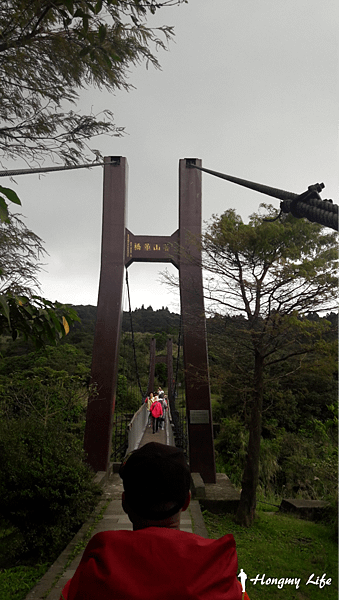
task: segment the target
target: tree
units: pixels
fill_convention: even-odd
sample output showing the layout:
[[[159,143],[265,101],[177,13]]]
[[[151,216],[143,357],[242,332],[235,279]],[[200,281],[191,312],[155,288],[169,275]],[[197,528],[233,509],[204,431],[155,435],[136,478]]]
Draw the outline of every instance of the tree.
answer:
[[[39,261],[41,257],[45,252],[41,238],[27,228],[24,222],[16,215],[10,215],[6,222],[0,222],[0,335],[9,335],[15,340],[20,334],[27,340],[33,341],[37,347],[41,347],[45,342],[55,343],[68,333],[70,325],[75,321],[79,320],[76,311],[61,303],[57,302],[53,303],[36,295],[39,290],[39,284],[37,276],[42,266]]]
[[[305,355],[320,334],[322,326],[320,322],[305,318],[313,312],[327,311],[333,307],[337,294],[337,233],[326,233],[322,226],[289,216],[272,223],[266,222],[261,214],[253,214],[248,224],[244,224],[234,210],[228,210],[223,215],[214,217],[203,238],[203,266],[208,274],[205,294],[211,306],[220,306],[220,312],[228,311],[232,314],[244,314],[248,325],[241,328],[240,343],[245,345],[253,355],[253,378],[249,432],[249,440],[237,518],[240,523],[248,526],[254,521],[258,480],[263,400],[264,373],[266,366],[275,365],[301,354]],[[261,205],[266,209],[268,218],[275,216],[273,206]],[[296,335],[292,334],[295,327]]]
[[[166,0],[159,2],[148,0],[4,0],[0,6],[0,74],[2,83],[0,91],[0,152],[4,158],[22,157],[26,160],[41,161],[47,157],[61,159],[67,164],[78,164],[88,149],[87,143],[90,138],[102,134],[120,135],[122,129],[115,126],[112,113],[105,109],[102,115],[82,114],[66,109],[67,103],[76,104],[80,89],[90,86],[111,90],[131,88],[127,81],[127,70],[129,65],[145,61],[159,68],[159,62],[150,48],[150,44],[163,49],[173,33],[172,27],[164,26],[154,29],[147,25],[146,16],[160,8],[182,3],[187,0]]]
[[[14,214],[10,214],[7,222],[0,222],[0,294],[24,295],[31,296],[34,292],[39,290],[39,284],[37,276],[42,267],[40,260],[45,253],[42,239],[28,228],[20,217]]]
[[[75,310],[68,306],[57,301],[53,302],[39,296],[32,296],[29,298],[25,296],[0,295],[0,335],[10,335],[15,341],[20,335],[26,340],[32,341],[38,349],[45,345],[46,343],[55,344],[67,334],[72,323],[80,320]]]
[[[120,135],[123,131],[114,124],[112,112],[105,110],[102,115],[82,114],[68,109],[68,105],[76,103],[81,89],[90,86],[111,90],[131,88],[126,79],[128,66],[145,61],[159,68],[159,62],[150,48],[151,44],[164,49],[173,32],[171,27],[165,26],[154,29],[147,25],[146,17],[149,13],[154,14],[158,8],[179,4],[187,0],[92,0],[4,0],[0,5],[0,75],[2,84],[0,90],[0,156],[4,159],[23,157],[25,161],[42,162],[45,158],[58,159],[69,165],[77,165],[87,155],[89,139],[102,134]],[[41,343],[46,333],[51,340],[67,330],[67,322],[75,319],[75,313],[60,304],[54,319],[52,303],[36,296],[33,303],[29,298],[13,296],[13,288],[8,296],[2,295],[0,301],[0,321],[1,331],[9,330],[15,339],[19,331]],[[0,186],[0,222],[9,223],[8,201],[21,205],[21,201],[13,190]],[[17,256],[28,248],[26,239]],[[97,159],[101,156],[97,150],[91,150]],[[19,267],[22,276],[23,260],[21,256]],[[2,269],[0,279],[6,272]],[[25,268],[29,268],[27,260]]]

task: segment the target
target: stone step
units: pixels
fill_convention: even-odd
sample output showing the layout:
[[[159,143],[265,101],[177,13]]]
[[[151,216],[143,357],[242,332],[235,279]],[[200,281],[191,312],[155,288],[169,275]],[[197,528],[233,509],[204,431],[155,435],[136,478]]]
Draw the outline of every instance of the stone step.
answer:
[[[283,499],[280,506],[280,511],[295,514],[304,519],[311,520],[317,520],[322,518],[326,510],[329,506],[329,503],[324,501],[315,500],[297,499],[289,498],[287,499]]]

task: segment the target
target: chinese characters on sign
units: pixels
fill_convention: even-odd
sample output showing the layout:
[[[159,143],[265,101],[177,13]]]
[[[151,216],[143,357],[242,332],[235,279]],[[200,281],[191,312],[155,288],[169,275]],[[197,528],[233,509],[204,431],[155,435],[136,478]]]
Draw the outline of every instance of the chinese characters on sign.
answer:
[[[171,236],[136,236],[126,229],[126,266],[135,261],[158,262],[172,262],[177,266],[177,260],[173,255],[173,243],[178,239],[178,232],[177,232]]]

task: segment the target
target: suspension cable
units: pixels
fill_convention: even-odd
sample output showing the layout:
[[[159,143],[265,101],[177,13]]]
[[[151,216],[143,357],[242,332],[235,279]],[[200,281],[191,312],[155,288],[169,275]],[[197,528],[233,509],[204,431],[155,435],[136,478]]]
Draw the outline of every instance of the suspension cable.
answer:
[[[140,380],[137,362],[135,343],[134,337],[134,333],[132,315],[130,296],[128,277],[128,271],[126,267],[126,282],[128,297],[129,310],[131,329],[132,344],[135,367],[137,380],[141,395],[142,401],[146,395],[145,393],[144,395],[142,388]]]
[[[176,369],[174,381],[175,381],[174,385],[174,389],[172,391],[172,395],[174,399],[175,397],[176,389],[178,381],[178,375],[180,359],[180,347],[181,343],[182,327],[182,313],[180,312],[179,330],[178,339],[178,347],[177,354]]]
[[[318,193],[324,188],[324,184],[317,184],[309,186],[307,191],[302,194],[298,194],[242,179],[197,166],[191,158],[187,164],[189,168],[195,168],[199,170],[248,188],[281,200],[279,217],[282,212],[287,213],[291,212],[294,217],[299,218],[305,217],[309,220],[331,228],[338,231],[338,217],[339,207],[329,199],[322,199]]]
[[[116,159],[108,162],[95,162],[78,165],[74,165],[70,166],[66,165],[53,167],[42,167],[26,169],[10,170],[0,171],[0,177],[8,176],[9,177],[22,175],[33,174],[45,173],[58,171],[71,170],[86,168],[90,168],[99,166],[103,166],[111,164],[118,164]]]

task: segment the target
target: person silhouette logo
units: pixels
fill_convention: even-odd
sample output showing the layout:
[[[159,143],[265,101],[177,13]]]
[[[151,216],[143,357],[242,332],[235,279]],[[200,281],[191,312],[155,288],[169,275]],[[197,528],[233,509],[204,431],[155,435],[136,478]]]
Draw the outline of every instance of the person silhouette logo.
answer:
[[[248,578],[246,573],[244,572],[242,568],[241,568],[240,572],[238,576],[239,577],[241,581],[242,589],[243,593],[245,593],[245,586],[247,578]]]

